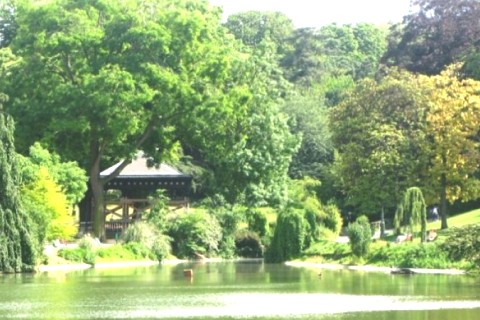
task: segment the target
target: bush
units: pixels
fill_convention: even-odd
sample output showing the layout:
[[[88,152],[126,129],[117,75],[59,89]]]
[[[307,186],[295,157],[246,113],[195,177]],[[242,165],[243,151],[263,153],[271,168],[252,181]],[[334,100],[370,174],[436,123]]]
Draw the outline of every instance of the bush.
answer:
[[[136,243],[142,243],[148,248],[152,248],[155,239],[157,235],[154,225],[141,221],[139,221],[129,225],[125,231],[122,238],[127,243],[133,242]]]
[[[404,268],[438,268],[442,269],[452,267],[453,263],[449,260],[447,255],[441,250],[439,246],[433,243],[425,244],[406,243],[399,245],[392,245],[384,246],[374,250],[369,258],[369,263],[387,266],[394,266]]]
[[[86,250],[78,247],[79,248],[64,248],[59,250],[57,255],[69,261],[80,263],[84,263],[85,262]]]
[[[262,211],[254,209],[251,209],[247,211],[247,218],[248,226],[249,230],[250,230],[258,234],[258,236],[263,237],[268,237],[269,235],[269,226],[268,222],[267,217]]]
[[[317,256],[321,256],[323,258],[327,261],[333,261],[344,262],[345,259],[350,256],[351,251],[349,245],[346,243],[339,243],[332,241],[326,241],[322,240],[314,244],[310,247],[304,251],[305,256],[313,257]]]
[[[216,218],[203,211],[196,211],[191,213],[186,213],[177,217],[170,227],[169,234],[173,239],[172,248],[174,254],[179,257],[184,258],[193,257],[197,254],[215,255],[219,249],[219,244],[222,239],[222,230]]]
[[[155,239],[153,246],[151,249],[153,255],[156,260],[160,262],[167,258],[170,253],[171,249],[171,243],[170,245],[171,238],[167,236],[163,235],[158,235]]]
[[[271,245],[267,251],[266,256],[266,260],[269,262],[283,262],[299,256],[303,249],[305,249],[311,241],[310,236],[309,224],[306,220],[302,211],[293,208],[289,208],[278,215],[277,223]]]
[[[364,257],[368,254],[369,248],[371,241],[372,233],[370,225],[367,216],[360,216],[355,222],[350,224],[347,230],[351,248],[353,254],[358,257]]]
[[[330,230],[337,236],[339,235],[342,228],[343,222],[340,211],[336,205],[332,204],[330,204],[322,206],[322,209],[325,213],[325,218],[323,222],[326,228]]]
[[[480,224],[475,224],[460,228],[453,228],[448,231],[448,235],[441,248],[448,256],[451,260],[458,261],[465,260],[474,263],[478,267],[480,267]]]
[[[235,246],[237,255],[242,257],[255,258],[259,258],[263,256],[263,247],[259,235],[255,232],[247,230],[242,230],[236,234],[235,239]]]

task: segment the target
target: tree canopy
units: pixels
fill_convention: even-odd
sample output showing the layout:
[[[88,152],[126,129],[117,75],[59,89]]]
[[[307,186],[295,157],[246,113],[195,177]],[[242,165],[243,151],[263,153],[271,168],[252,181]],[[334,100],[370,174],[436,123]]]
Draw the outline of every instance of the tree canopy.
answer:
[[[8,115],[4,113],[0,104],[0,271],[10,273],[24,271],[32,271],[35,265],[38,252],[34,237],[31,237],[28,217],[21,207],[19,192],[19,169],[17,165],[13,134],[14,132],[14,126],[12,118]],[[1,103],[5,96],[0,94]]]
[[[480,2],[476,0],[415,0],[411,2],[415,9],[412,13],[406,16],[403,23],[392,28],[388,51],[383,60],[388,64],[402,67],[413,72],[418,72],[431,75],[440,73],[447,66],[455,62],[461,61],[468,55],[478,50],[480,45],[480,22],[478,18],[480,14]]]
[[[48,148],[57,151],[65,160],[76,160],[88,172],[94,197],[95,215],[95,234],[102,236],[103,184],[121,171],[136,151],[141,148],[159,162],[179,146],[192,146],[205,158],[213,158],[212,152],[221,152],[240,147],[252,139],[256,130],[268,123],[281,123],[281,114],[268,112],[270,95],[262,96],[267,84],[249,88],[246,82],[253,78],[262,79],[263,72],[220,24],[219,10],[210,7],[206,1],[91,1],[51,0],[42,2],[21,1],[16,8],[17,33],[8,50],[3,53],[4,85],[12,98],[6,107],[17,118],[19,147],[24,152],[34,141],[42,141]],[[250,152],[277,158],[277,151],[285,156],[280,158],[287,162],[294,147],[259,150],[263,145],[256,143]],[[100,180],[99,173],[103,167],[122,159],[126,161],[110,176]],[[259,163],[264,161],[248,155],[241,167],[237,166],[231,170],[249,167],[253,161]],[[278,176],[286,164],[266,172],[270,177]],[[274,127],[270,133],[289,134],[281,125]],[[257,108],[264,108],[263,118],[251,116]],[[244,179],[259,179],[247,174]]]

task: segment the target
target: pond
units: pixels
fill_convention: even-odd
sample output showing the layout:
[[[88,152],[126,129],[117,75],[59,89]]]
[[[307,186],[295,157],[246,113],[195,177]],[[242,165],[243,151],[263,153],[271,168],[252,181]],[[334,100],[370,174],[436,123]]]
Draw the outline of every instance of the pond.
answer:
[[[243,262],[187,263],[183,264],[128,268],[94,269],[70,272],[47,272],[30,275],[0,275],[0,319],[252,319],[371,319],[408,319],[412,320],[445,319],[478,320],[480,315],[480,279],[474,277],[454,275],[394,275],[382,273],[341,270],[323,270],[320,276],[318,270],[248,261]],[[184,277],[183,269],[193,269],[193,278]]]

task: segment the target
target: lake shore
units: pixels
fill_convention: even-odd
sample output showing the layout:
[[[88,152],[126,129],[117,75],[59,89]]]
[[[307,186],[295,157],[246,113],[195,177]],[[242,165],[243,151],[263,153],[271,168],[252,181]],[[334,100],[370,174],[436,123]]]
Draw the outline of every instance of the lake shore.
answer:
[[[97,263],[93,266],[88,264],[80,263],[71,263],[48,265],[41,265],[37,267],[37,272],[64,272],[84,270],[93,268],[97,269],[120,268],[142,267],[146,267],[158,265],[172,265],[189,262],[214,262],[225,261],[221,259],[213,258],[215,259],[191,260],[168,259],[161,262],[149,260],[131,261],[123,261],[101,262]],[[343,270],[367,272],[393,273],[400,269],[395,267],[386,267],[366,265],[352,265],[336,264],[320,263],[300,261],[290,261],[285,263],[287,266],[313,269],[320,270]],[[455,269],[434,269],[412,268],[404,268],[415,274],[427,274],[450,275],[465,275],[467,272],[463,270]]]
[[[403,268],[392,267],[386,267],[366,265],[355,265],[333,264],[317,263],[313,262],[297,261],[290,261],[285,264],[294,267],[300,267],[316,269],[341,270],[372,272],[393,273],[398,270]],[[406,270],[410,270],[413,274],[423,274],[456,275],[465,275],[467,271],[456,269],[434,269],[412,268],[404,268]]]

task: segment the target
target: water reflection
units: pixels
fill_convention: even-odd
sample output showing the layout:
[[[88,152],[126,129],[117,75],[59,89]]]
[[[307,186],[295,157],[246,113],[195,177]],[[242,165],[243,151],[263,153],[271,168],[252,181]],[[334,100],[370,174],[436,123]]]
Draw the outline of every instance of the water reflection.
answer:
[[[455,319],[470,320],[477,319],[480,308],[479,285],[478,279],[462,276],[431,275],[395,276],[388,274],[340,270],[324,270],[320,278],[317,271],[275,264],[230,262],[226,263],[189,263],[171,266],[167,265],[147,267],[89,270],[66,273],[45,273],[34,275],[0,276],[0,319],[149,319],[153,318],[172,319],[196,318],[201,319],[215,318],[220,319],[258,318],[263,319],[293,318],[310,319],[414,319]],[[182,271],[187,268],[194,270],[193,278],[186,278]]]

